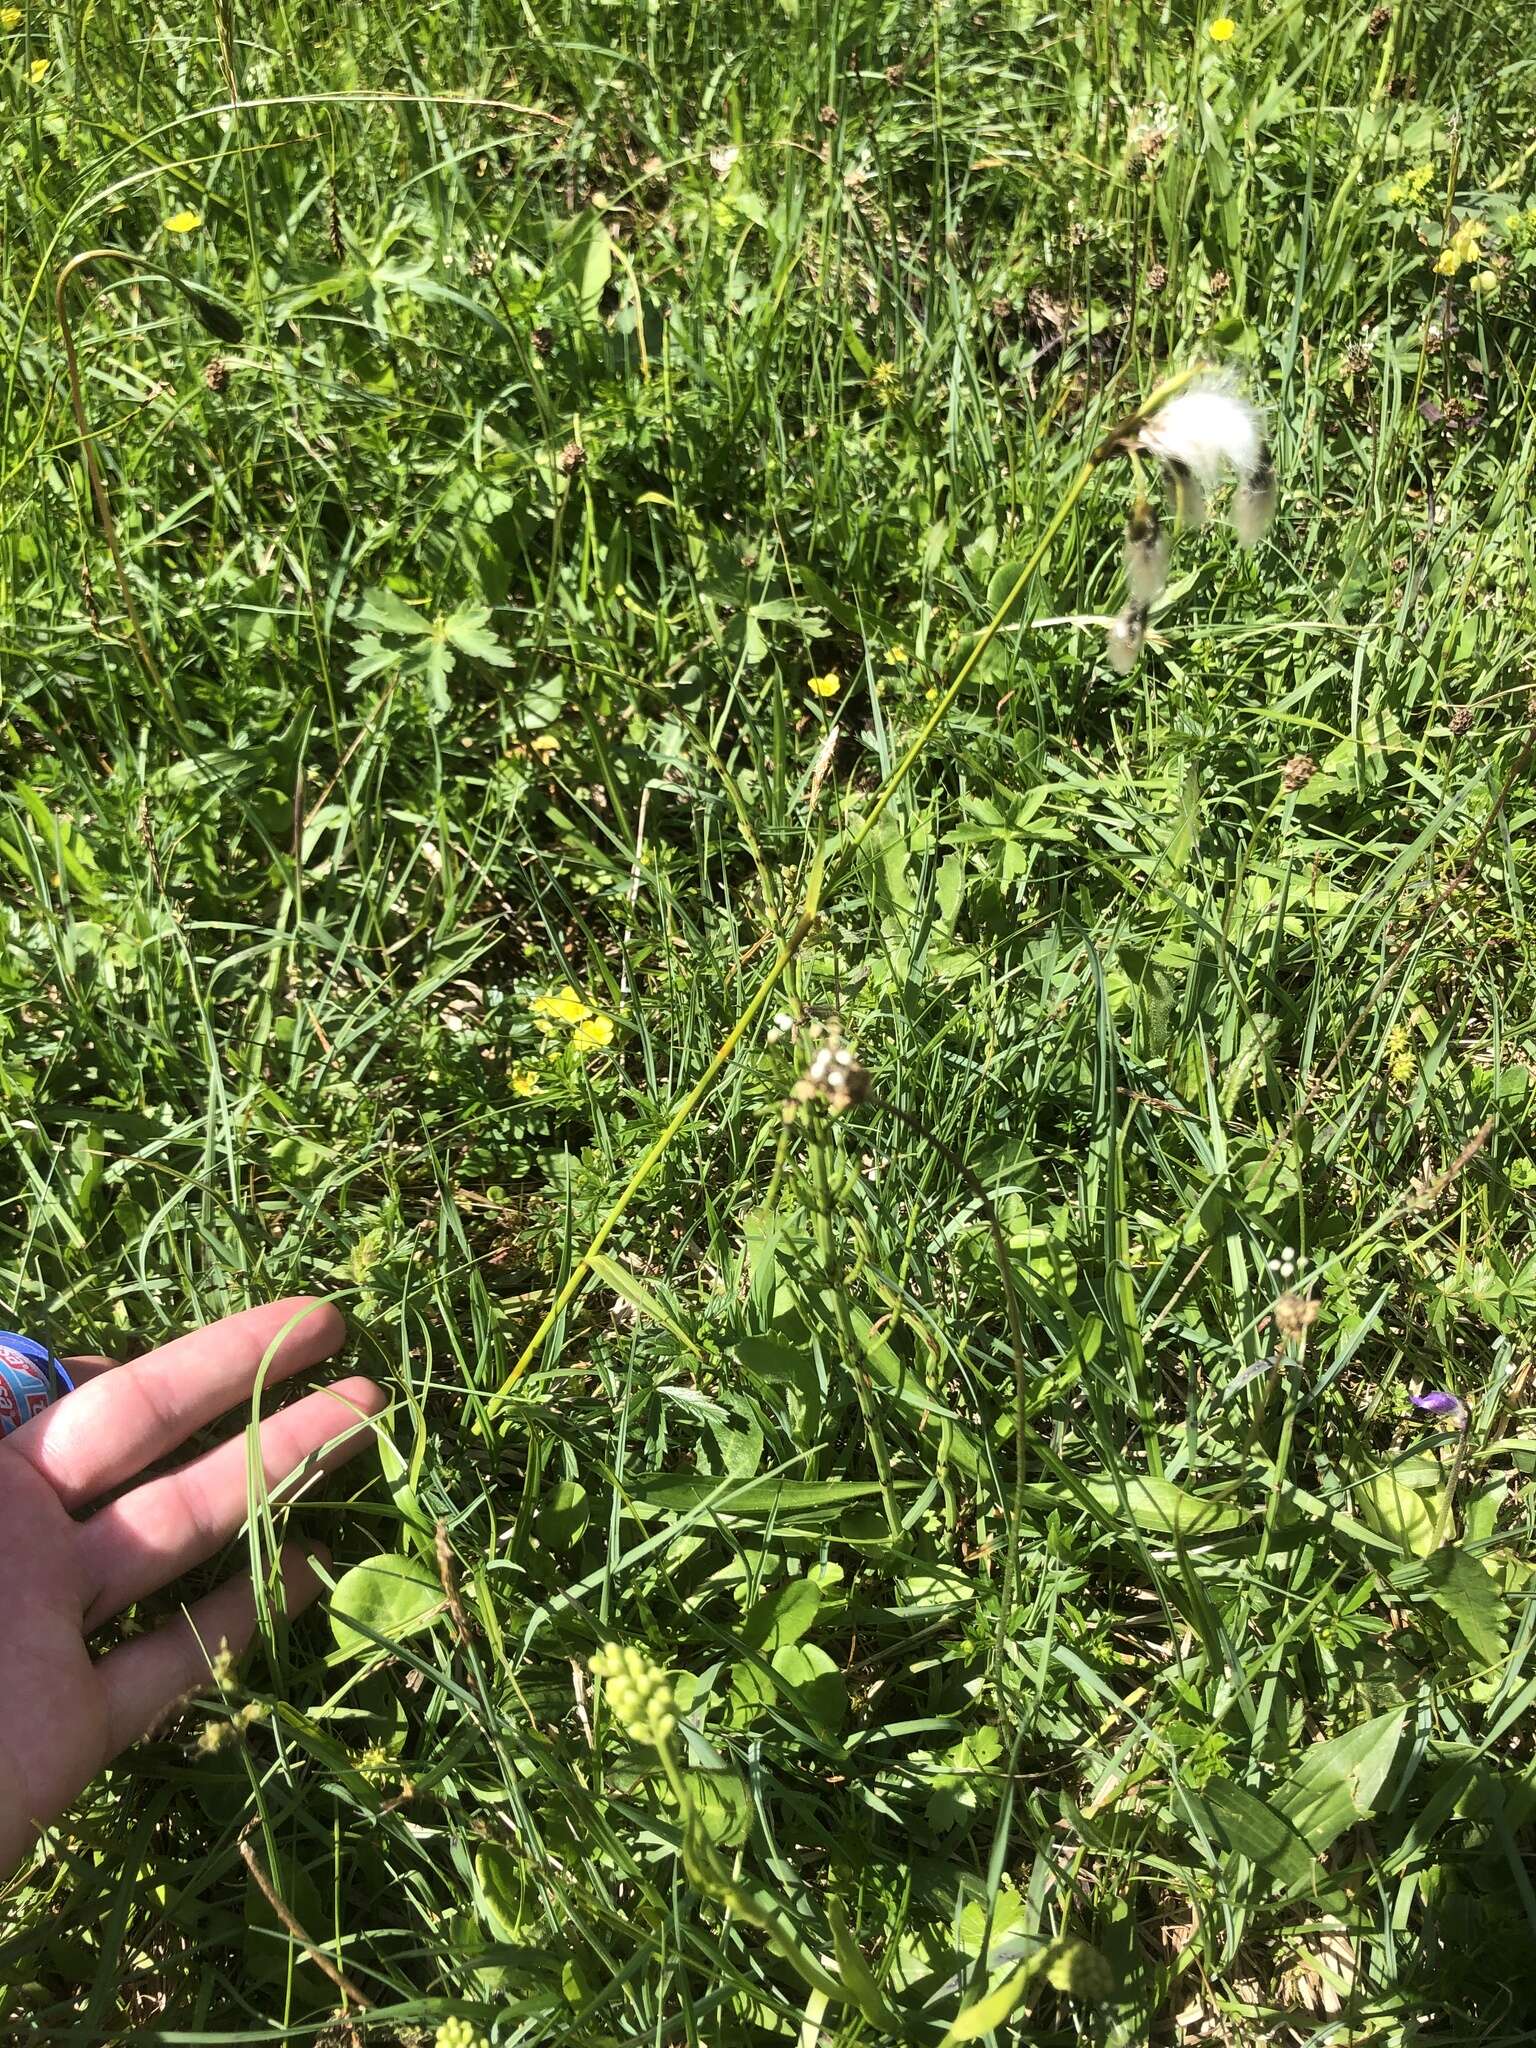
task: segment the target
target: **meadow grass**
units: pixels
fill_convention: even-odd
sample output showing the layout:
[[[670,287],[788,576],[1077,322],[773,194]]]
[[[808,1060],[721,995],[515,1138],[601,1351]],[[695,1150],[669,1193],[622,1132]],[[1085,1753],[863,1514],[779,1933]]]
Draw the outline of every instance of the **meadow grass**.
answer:
[[[335,1544],[333,1611],[271,1624],[240,1679],[122,1758],[4,1893],[0,2025],[17,2042],[933,2042],[1512,2043],[1532,2038],[1532,1226],[1531,667],[1536,88],[1527,8],[1283,1],[1214,6],[557,1],[436,8],[102,4],[2,11],[0,655],[0,1290],[20,1327],[123,1357],[221,1312],[307,1286],[333,1293],[391,1396],[377,1471],[251,1521],[258,1566],[288,1521]],[[1109,461],[1065,504],[1093,447],[1166,376],[1206,361],[1237,374],[1269,418],[1281,508],[1255,552],[1219,522],[1181,537],[1146,653],[1123,679],[1104,657],[1131,479]],[[1410,1407],[1422,1387],[1465,1397],[1466,1434]],[[860,1064],[833,1101],[807,1077],[841,1043]]]

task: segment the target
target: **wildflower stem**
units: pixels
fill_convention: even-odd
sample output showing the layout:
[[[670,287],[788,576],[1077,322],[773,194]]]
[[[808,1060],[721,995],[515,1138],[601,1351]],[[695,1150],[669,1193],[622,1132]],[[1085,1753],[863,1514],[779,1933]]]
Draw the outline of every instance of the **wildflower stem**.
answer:
[[[637,1165],[588,1246],[575,1263],[546,1314],[487,1406],[491,1416],[526,1372],[562,1314],[579,1291],[596,1257],[637,1193],[731,1057],[814,926],[819,908],[820,876],[814,873],[804,909],[782,944],[776,960],[697,1081]]]
[[[1011,1257],[997,1210],[987,1189],[965,1160],[934,1132],[889,1099],[880,1096],[872,1105],[895,1119],[936,1152],[962,1180],[982,1211],[991,1239],[1003,1291],[1014,1370],[1013,1405],[1015,1464],[1013,1496],[1009,1511],[1009,1538],[1004,1570],[1003,1607],[1005,1626],[996,1638],[995,1653],[1000,1663],[1007,1639],[1007,1617],[1011,1615],[1015,1596],[1023,1520],[1026,1464],[1030,1440],[1026,1367],[1022,1323]]]
[[[1122,443],[1126,433],[1206,368],[1196,363],[1157,386],[1144,405],[1088,456],[1068,485],[1052,517],[1003,598],[915,736],[888,775],[871,806],[823,876],[820,854],[816,859],[800,915],[780,945],[775,961],[698,1079],[638,1163],[585,1251],[579,1256],[550,1307],[486,1407],[489,1421],[523,1377],[590,1272],[590,1260],[598,1254],[636,1195],[715,1082],[814,929],[824,888],[829,895],[845,880],[888,805],[907,780],[980,661],[1030,583],[1097,469]]]
[[[818,1104],[807,1106],[807,1141],[813,1197],[813,1221],[823,1279],[831,1300],[834,1322],[847,1371],[852,1379],[873,1457],[891,1541],[901,1539],[902,1525],[890,1469],[889,1457],[876,1406],[874,1385],[853,1323],[836,1246],[835,1207],[828,1161],[830,1147],[826,1114]]]
[[[1469,1437],[1469,1420],[1463,1415],[1450,1476],[1443,1490],[1435,1522],[1431,1552],[1438,1551],[1453,1532],[1452,1522],[1455,1496],[1458,1489],[1467,1453]]]

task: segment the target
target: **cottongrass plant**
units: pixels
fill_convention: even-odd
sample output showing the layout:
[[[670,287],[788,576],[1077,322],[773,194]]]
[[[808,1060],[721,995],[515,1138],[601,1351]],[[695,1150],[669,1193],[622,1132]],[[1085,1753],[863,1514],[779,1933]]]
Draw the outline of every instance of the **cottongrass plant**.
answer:
[[[1195,527],[1205,522],[1213,495],[1230,479],[1235,483],[1228,513],[1240,544],[1256,546],[1270,523],[1276,504],[1275,474],[1259,411],[1227,378],[1206,375],[1173,395],[1155,411],[1133,419],[1115,439],[1115,448],[1130,457],[1139,492],[1125,528],[1124,561],[1129,598],[1109,627],[1107,652],[1115,672],[1126,675],[1135,665],[1144,646],[1151,609],[1167,584],[1171,557],[1171,537],[1143,488],[1142,457],[1151,457],[1162,470],[1178,527]]]

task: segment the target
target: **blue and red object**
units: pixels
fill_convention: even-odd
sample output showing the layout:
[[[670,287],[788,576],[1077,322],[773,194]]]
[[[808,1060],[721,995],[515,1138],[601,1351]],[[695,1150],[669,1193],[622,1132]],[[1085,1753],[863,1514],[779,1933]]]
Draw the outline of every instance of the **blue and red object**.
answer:
[[[56,1355],[36,1340],[14,1333],[0,1331],[0,1437],[25,1424],[61,1396],[74,1391],[74,1382]]]

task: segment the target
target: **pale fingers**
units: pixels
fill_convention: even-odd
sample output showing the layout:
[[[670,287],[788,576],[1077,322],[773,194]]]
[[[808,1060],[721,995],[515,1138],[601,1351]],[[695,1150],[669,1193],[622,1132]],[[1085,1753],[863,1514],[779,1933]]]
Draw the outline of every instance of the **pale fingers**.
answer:
[[[249,1440],[244,1432],[171,1473],[140,1486],[96,1513],[80,1528],[79,1549],[85,1585],[92,1590],[83,1623],[87,1631],[214,1554],[244,1525],[250,1506]],[[269,1497],[293,1498],[313,1476],[335,1470],[373,1442],[369,1419],[385,1406],[384,1393],[368,1379],[353,1378],[314,1393],[265,1420],[259,1433],[262,1487]]]
[[[256,1605],[250,1576],[243,1575],[192,1604],[187,1611],[154,1631],[111,1650],[95,1667],[107,1710],[107,1747],[102,1763],[153,1730],[183,1697],[208,1685],[211,1661],[225,1643],[237,1655],[250,1640],[256,1625]],[[314,1601],[323,1586],[309,1559],[328,1564],[328,1554],[318,1545],[287,1544],[280,1559],[284,1606],[293,1615]]]
[[[298,1297],[242,1312],[178,1340],[133,1363],[95,1377],[4,1440],[3,1454],[24,1456],[54,1488],[67,1508],[78,1509],[176,1448],[185,1438],[248,1398],[265,1361],[267,1383],[274,1383],[329,1356],[342,1342],[346,1328],[334,1307],[310,1297]]]

